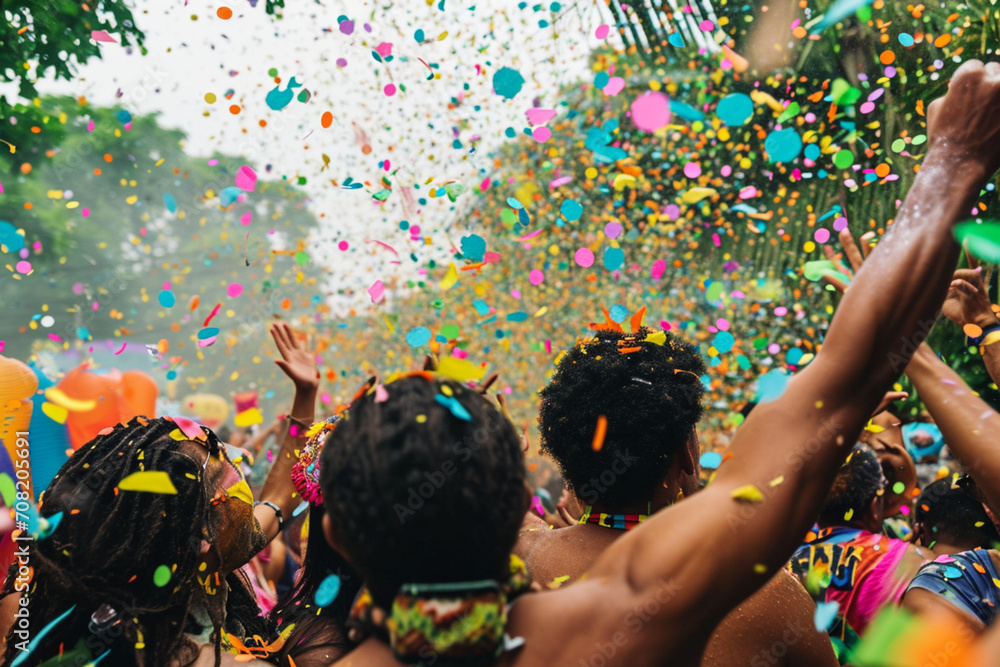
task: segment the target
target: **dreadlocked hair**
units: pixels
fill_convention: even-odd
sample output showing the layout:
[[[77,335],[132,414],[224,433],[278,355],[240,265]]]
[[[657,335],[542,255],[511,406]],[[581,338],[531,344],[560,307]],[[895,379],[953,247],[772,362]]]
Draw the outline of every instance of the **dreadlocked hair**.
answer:
[[[229,609],[229,619],[219,603],[212,604],[197,577],[202,537],[214,544],[218,523],[209,510],[210,480],[206,480],[200,463],[182,450],[193,443],[173,439],[169,434],[179,427],[170,420],[135,418],[126,425],[120,424],[78,449],[59,471],[39,501],[40,514],[47,519],[61,512],[61,520],[51,535],[33,544],[31,558],[32,577],[25,595],[32,601],[26,629],[36,644],[26,664],[39,664],[65,650],[88,650],[95,659],[108,652],[101,666],[165,667],[171,663],[187,665],[196,661],[200,647],[184,635],[193,603],[202,603],[213,621],[216,665],[220,662],[220,627],[241,637],[251,630],[266,634],[267,626],[254,617],[259,612],[252,594],[239,576],[231,573],[218,588]],[[123,491],[117,486],[124,477],[139,471],[164,471],[176,489],[176,494]],[[93,614],[106,605],[116,612],[118,623],[97,632],[90,627]],[[16,562],[10,566],[0,597],[15,594]],[[18,623],[8,632],[5,665],[19,655],[14,636]],[[154,582],[154,572],[163,564],[171,570],[169,581],[161,586]],[[73,611],[43,638],[40,631],[74,605]],[[218,454],[220,443],[212,436],[206,442],[212,454]]]
[[[324,501],[340,549],[361,574],[377,605],[387,609],[403,583],[442,583],[489,579],[506,581],[509,575],[509,557],[527,506],[526,475],[521,441],[513,425],[479,393],[451,380],[406,377],[385,386],[389,398],[379,402],[373,389],[358,398],[326,441],[321,460],[321,483]]]
[[[594,338],[580,341],[561,355],[551,383],[540,391],[539,421],[542,452],[553,458],[571,490],[583,501],[591,505],[599,500],[612,509],[648,499],[653,490],[662,483],[672,462],[672,455],[687,443],[703,413],[702,398],[705,388],[700,379],[707,371],[696,347],[666,332],[655,332],[641,326],[638,331],[630,334],[603,329],[597,331]],[[593,448],[596,427],[601,416],[606,417],[606,430],[601,448]],[[651,335],[662,338],[662,344],[644,340]]]
[[[282,649],[267,659],[279,665],[290,665],[289,656],[298,667],[328,665],[352,648],[344,630],[355,597],[361,586],[361,579],[342,556],[328,544],[323,533],[322,524],[324,510],[322,505],[313,503],[309,507],[305,555],[295,585],[280,599],[269,615],[282,629],[294,623],[295,628],[286,639]],[[320,584],[331,575],[337,575],[340,580],[339,592],[332,603],[317,611],[314,598]],[[330,655],[329,659],[319,659],[319,650],[325,650]]]

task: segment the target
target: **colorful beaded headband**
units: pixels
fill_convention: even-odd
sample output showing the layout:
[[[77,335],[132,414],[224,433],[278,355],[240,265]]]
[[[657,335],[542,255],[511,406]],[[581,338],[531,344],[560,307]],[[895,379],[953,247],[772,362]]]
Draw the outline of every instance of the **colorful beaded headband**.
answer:
[[[321,506],[323,502],[322,490],[320,484],[320,471],[319,462],[328,434],[333,430],[342,417],[338,413],[323,421],[315,423],[306,433],[307,441],[303,447],[298,460],[292,467],[291,478],[296,490],[304,501]]]

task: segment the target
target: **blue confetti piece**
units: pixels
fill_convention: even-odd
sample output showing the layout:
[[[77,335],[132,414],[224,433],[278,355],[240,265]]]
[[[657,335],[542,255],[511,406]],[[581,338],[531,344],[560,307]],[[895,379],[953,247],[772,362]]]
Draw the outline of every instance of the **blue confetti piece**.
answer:
[[[317,588],[314,597],[314,601],[318,607],[328,607],[336,598],[340,592],[341,584],[341,580],[339,576],[335,574],[329,574],[321,583]]]
[[[715,336],[713,340],[713,348],[714,346],[719,353],[727,353],[731,351],[735,343],[734,337],[728,331],[720,331]]]
[[[705,119],[705,115],[699,110],[685,103],[671,100],[670,105],[670,109],[673,114],[690,121],[702,121]]]
[[[427,327],[416,327],[406,334],[406,342],[413,347],[419,347],[425,345],[431,341],[432,333]]]
[[[455,397],[439,394],[435,396],[436,402],[449,409],[453,416],[464,421],[471,421],[471,416],[467,411]]]
[[[583,206],[573,199],[568,199],[563,201],[560,207],[560,213],[569,221],[576,221],[582,216]]]
[[[481,317],[489,314],[489,308],[488,304],[484,301],[480,300],[473,301],[473,306]]]
[[[478,235],[473,234],[461,238],[460,245],[463,256],[475,262],[482,262],[486,251],[486,241]]]
[[[616,304],[609,309],[609,315],[612,321],[620,324],[628,318],[630,314],[628,310],[624,305]]]
[[[839,610],[839,603],[835,601],[831,602],[820,602],[816,604],[816,608],[814,614],[814,621],[815,629],[819,632],[826,632],[837,617]]]
[[[528,319],[528,313],[521,311],[517,311],[507,315],[506,318],[507,321],[515,322],[519,322],[524,321]]]
[[[775,369],[761,376],[758,382],[758,403],[764,403],[772,401],[776,399],[782,395],[787,387],[790,376],[780,369]]]
[[[699,461],[701,467],[707,469],[716,469],[721,465],[722,459],[721,453],[713,452],[707,452],[702,454]]]
[[[123,124],[129,124],[132,120],[132,116],[129,111],[125,110],[121,110],[115,115]]]
[[[624,263],[624,253],[622,249],[608,247],[610,248],[605,249],[603,259],[606,270],[612,271],[621,267]]]
[[[747,95],[743,93],[733,93],[723,98],[718,104],[716,110],[716,114],[721,121],[729,126],[742,126],[752,117],[754,110],[752,99]]]
[[[523,226],[526,227],[530,225],[530,218],[525,208],[522,208],[518,210],[519,223]]]
[[[802,142],[798,132],[793,128],[789,127],[781,130],[771,132],[766,139],[764,148],[768,155],[770,162],[788,162],[796,158],[799,154],[802,148]]]
[[[954,579],[961,578],[963,574],[962,570],[952,566],[948,566],[944,568],[943,574],[945,578],[950,579]]]
[[[177,208],[176,200],[173,195],[169,193],[164,193],[164,204],[167,210],[172,213],[176,212]]]
[[[521,90],[525,81],[521,74],[516,70],[504,66],[493,75],[493,88],[496,94],[503,96],[506,99],[513,99]]]
[[[23,237],[12,224],[4,221],[0,221],[0,245],[4,246],[7,252],[18,252],[25,247],[24,235]]]
[[[220,331],[217,327],[206,327],[199,330],[197,336],[199,340],[204,340],[212,338],[217,337]]]
[[[516,210],[519,210],[524,208],[522,204],[518,200],[514,198],[508,197],[506,201],[507,201],[508,206]]]
[[[227,207],[233,204],[244,191],[235,186],[231,186],[223,189],[219,194],[221,207]]]
[[[843,19],[872,3],[875,0],[837,0],[828,10],[819,22],[809,31],[813,34],[819,34],[827,28],[834,25]]]
[[[673,47],[681,48],[685,46],[684,40],[680,32],[676,31],[668,34],[668,41]]]
[[[73,612],[77,606],[74,604],[65,612],[56,618],[42,629],[39,633],[32,638],[28,645],[27,650],[23,651],[12,663],[11,667],[18,667],[25,662],[44,637],[57,625]]]
[[[168,290],[162,290],[158,296],[158,300],[161,306],[168,309],[174,307],[176,302],[176,298],[172,291]]]

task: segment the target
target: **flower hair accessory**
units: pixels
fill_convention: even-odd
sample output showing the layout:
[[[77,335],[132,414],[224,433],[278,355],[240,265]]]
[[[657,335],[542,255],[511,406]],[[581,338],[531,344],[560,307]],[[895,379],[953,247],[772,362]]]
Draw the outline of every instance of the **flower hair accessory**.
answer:
[[[323,499],[320,483],[320,475],[319,462],[327,436],[341,419],[340,415],[336,414],[321,422],[314,424],[306,433],[308,440],[302,449],[298,461],[292,466],[291,477],[296,490],[305,501],[318,505],[322,505]]]

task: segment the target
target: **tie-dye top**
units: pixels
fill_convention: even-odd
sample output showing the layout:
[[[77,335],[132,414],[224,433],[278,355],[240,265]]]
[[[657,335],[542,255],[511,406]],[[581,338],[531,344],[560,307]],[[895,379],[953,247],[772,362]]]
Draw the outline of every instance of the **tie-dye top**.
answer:
[[[831,527],[812,531],[807,536],[807,541],[795,553],[789,563],[789,570],[798,577],[817,603],[838,604],[828,631],[838,648],[851,647],[881,608],[888,603],[897,601],[902,597],[908,580],[897,577],[896,570],[906,551],[908,544],[904,541],[850,527]]]

